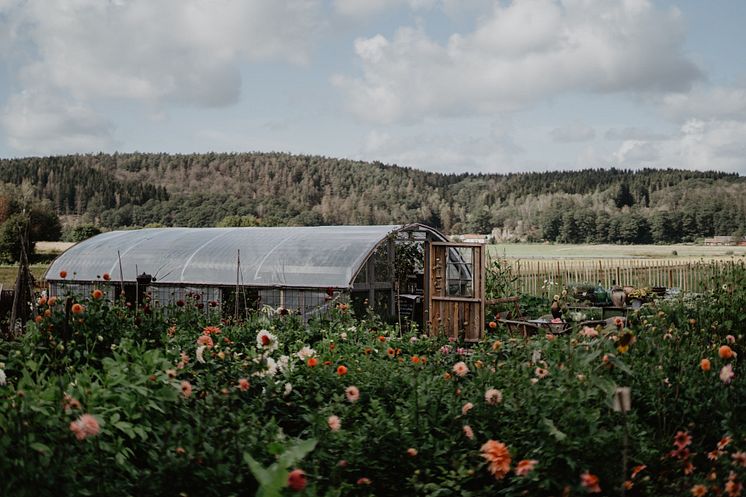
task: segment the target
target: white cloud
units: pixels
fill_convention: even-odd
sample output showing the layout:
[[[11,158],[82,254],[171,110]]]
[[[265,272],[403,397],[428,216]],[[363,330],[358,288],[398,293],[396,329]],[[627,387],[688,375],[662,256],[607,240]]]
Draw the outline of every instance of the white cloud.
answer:
[[[432,8],[437,3],[436,0],[334,0],[333,5],[336,12],[343,16],[357,18],[364,18],[395,8],[406,6],[413,10],[419,10]]]
[[[508,172],[517,170],[517,159],[526,153],[513,139],[511,125],[495,123],[488,134],[481,136],[461,135],[445,131],[437,132],[422,132],[411,134],[406,134],[399,131],[373,130],[369,132],[359,156],[362,160],[377,161],[426,170],[450,173],[455,172]]]
[[[619,149],[613,155],[614,163],[624,167],[669,167],[702,170],[719,170],[746,174],[746,122],[730,120],[708,120],[690,119],[683,124],[676,134],[664,140],[653,141],[639,140],[628,140],[622,143]]]
[[[666,139],[667,135],[647,129],[632,126],[634,127],[616,128],[609,128],[604,135],[607,140],[614,141],[656,141]]]
[[[114,144],[111,134],[113,130],[112,124],[100,116],[85,103],[46,93],[24,91],[10,98],[0,116],[0,124],[8,142],[14,149],[33,155],[55,154],[81,152],[96,152],[110,149]]]
[[[241,72],[246,62],[280,61],[296,64],[307,64],[317,35],[326,27],[321,15],[321,0],[256,0],[248,1],[226,0],[37,0],[15,1],[0,0],[0,58],[13,78],[12,85],[18,92],[6,100],[3,122],[8,132],[6,140],[11,147],[25,151],[46,150],[56,152],[72,151],[77,143],[83,151],[110,143],[108,121],[95,112],[116,100],[140,104],[154,116],[165,115],[164,109],[172,104],[202,107],[219,107],[237,103],[241,90]]]
[[[746,84],[742,86],[725,86],[699,87],[687,93],[674,93],[663,96],[661,104],[663,112],[668,118],[681,122],[694,118],[703,120],[720,119],[746,121]]]
[[[576,123],[575,124],[571,124],[561,128],[555,128],[550,133],[552,139],[556,142],[564,143],[569,142],[580,142],[592,140],[595,136],[595,130],[592,128],[582,124]]]
[[[429,37],[422,27],[402,27],[390,39],[380,35],[356,40],[355,47],[362,73],[358,78],[338,74],[332,78],[333,83],[346,92],[350,110],[363,119],[384,123],[418,120],[425,116],[452,116],[515,110],[552,96],[573,91],[606,92],[648,92],[685,90],[701,75],[698,68],[681,53],[685,32],[681,14],[675,9],[664,11],[657,9],[647,0],[635,0],[599,2],[590,0],[526,0],[503,6],[496,1],[493,13],[482,18],[473,33],[453,34],[444,45]]]
[[[26,29],[26,41],[34,47],[37,58],[21,70],[21,81],[28,85],[41,79],[80,98],[119,98],[154,101],[175,101],[208,106],[225,105],[237,101],[241,83],[239,64],[245,61],[277,59],[298,63],[307,62],[314,34],[322,24],[319,18],[317,0],[268,1],[196,0],[121,0],[117,2],[102,2],[98,0],[28,0],[5,14],[21,21]]]

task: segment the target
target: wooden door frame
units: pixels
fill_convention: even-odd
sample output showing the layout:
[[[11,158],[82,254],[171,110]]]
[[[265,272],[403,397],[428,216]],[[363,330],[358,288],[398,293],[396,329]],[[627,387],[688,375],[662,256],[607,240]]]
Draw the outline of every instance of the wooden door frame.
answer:
[[[424,293],[426,304],[423,308],[424,318],[427,328],[428,334],[432,336],[440,333],[442,328],[449,337],[472,342],[478,341],[483,337],[484,327],[485,265],[486,261],[485,248],[482,244],[439,242],[428,240],[425,247],[425,272]],[[450,249],[463,248],[472,250],[472,267],[473,297],[446,296],[447,288],[447,275],[445,271],[450,255]],[[445,256],[445,265],[439,267],[434,263],[438,261],[437,255],[439,251]],[[444,278],[444,285],[438,291],[436,283],[437,278]],[[444,272],[441,276],[437,275],[438,271]]]

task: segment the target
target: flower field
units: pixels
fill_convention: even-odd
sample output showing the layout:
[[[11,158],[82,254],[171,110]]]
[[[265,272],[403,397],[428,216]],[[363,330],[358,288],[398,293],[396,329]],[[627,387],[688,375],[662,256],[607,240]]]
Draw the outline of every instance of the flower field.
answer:
[[[172,495],[176,496],[373,495],[472,496],[569,495],[741,495],[746,473],[746,384],[741,363],[746,347],[746,271],[737,271],[715,291],[702,295],[654,302],[618,324],[576,330],[569,336],[510,337],[498,324],[479,345],[404,333],[372,316],[353,317],[344,304],[328,318],[305,325],[292,316],[258,315],[248,322],[232,323],[198,309],[200,295],[182,307],[161,310],[147,306],[136,311],[105,300],[95,291],[91,296],[38,302],[38,317],[22,338],[0,344],[0,495]],[[625,399],[616,395],[618,387],[629,387],[631,406],[624,413]]]

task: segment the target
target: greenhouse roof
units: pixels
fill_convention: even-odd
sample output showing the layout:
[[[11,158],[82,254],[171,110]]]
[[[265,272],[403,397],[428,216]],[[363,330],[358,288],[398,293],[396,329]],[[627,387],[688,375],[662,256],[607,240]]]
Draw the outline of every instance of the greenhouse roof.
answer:
[[[137,274],[146,273],[152,275],[158,284],[193,285],[236,285],[238,267],[240,285],[255,286],[319,288],[323,287],[350,288],[358,272],[375,248],[391,234],[406,228],[415,228],[420,226],[385,225],[381,226],[271,227],[228,228],[158,228],[109,232],[98,235],[73,246],[55,260],[47,272],[46,279],[51,282],[61,281],[59,274],[63,270],[67,272],[66,281],[99,281],[104,273],[109,273],[114,281],[120,280],[120,261],[124,281],[134,281]],[[240,266],[236,261],[240,254]]]

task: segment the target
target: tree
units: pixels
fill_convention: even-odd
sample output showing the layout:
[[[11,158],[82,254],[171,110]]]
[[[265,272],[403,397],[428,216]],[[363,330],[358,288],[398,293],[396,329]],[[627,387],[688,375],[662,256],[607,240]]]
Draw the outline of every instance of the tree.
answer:
[[[620,209],[625,206],[631,207],[634,203],[634,199],[630,191],[629,185],[625,182],[620,184],[620,185],[614,200],[616,207]]]
[[[28,227],[29,221],[28,214],[18,213],[10,216],[0,227],[0,260],[6,263],[15,263],[20,260],[22,250],[21,241]],[[34,242],[30,240],[28,250],[28,258],[32,255],[34,248]]]
[[[649,222],[652,241],[655,243],[675,243],[681,241],[680,236],[681,229],[679,220],[675,214],[663,211],[654,213],[651,217]]]
[[[72,242],[79,242],[85,240],[101,233],[100,229],[93,225],[89,224],[85,224],[73,228],[68,231],[65,235],[65,241]]]
[[[576,223],[575,215],[575,211],[565,211],[562,216],[562,220],[557,239],[558,242],[571,244],[580,242],[581,234]]]
[[[260,226],[261,224],[259,219],[252,215],[239,216],[237,215],[231,215],[223,217],[217,224],[217,227],[249,227]]]
[[[30,237],[32,241],[58,241],[61,237],[62,229],[59,217],[53,211],[42,208],[33,208],[30,212]]]
[[[542,235],[545,240],[554,241],[558,238],[562,224],[563,213],[554,208],[550,208],[542,217],[541,228],[542,226]]]

